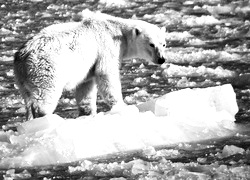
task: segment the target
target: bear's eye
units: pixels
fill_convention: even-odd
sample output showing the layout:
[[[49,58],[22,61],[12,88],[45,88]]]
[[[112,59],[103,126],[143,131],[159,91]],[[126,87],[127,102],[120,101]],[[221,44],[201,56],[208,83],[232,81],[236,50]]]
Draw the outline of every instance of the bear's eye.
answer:
[[[163,47],[166,47],[166,44],[163,44]]]
[[[151,43],[148,45],[153,48],[155,47],[155,45]]]

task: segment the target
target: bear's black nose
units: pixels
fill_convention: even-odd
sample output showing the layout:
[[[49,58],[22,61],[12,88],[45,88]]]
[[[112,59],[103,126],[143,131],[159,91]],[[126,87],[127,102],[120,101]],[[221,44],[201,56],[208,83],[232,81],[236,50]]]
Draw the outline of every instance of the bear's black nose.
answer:
[[[158,64],[163,64],[165,61],[166,60],[162,57],[161,57],[159,58],[158,59]]]

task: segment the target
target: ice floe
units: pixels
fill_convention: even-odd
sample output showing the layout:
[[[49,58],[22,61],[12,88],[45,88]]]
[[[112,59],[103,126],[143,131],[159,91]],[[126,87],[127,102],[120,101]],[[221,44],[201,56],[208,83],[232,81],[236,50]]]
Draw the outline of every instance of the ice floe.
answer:
[[[169,93],[156,99],[137,105],[125,106],[122,110],[117,113],[99,113],[95,116],[85,116],[74,119],[64,119],[57,115],[49,115],[20,124],[17,128],[17,132],[9,131],[0,133],[0,150],[1,154],[0,167],[4,168],[55,164],[76,161],[81,159],[102,156],[109,154],[141,149],[152,146],[154,147],[173,144],[181,142],[187,142],[205,140],[213,138],[218,138],[235,134],[234,117],[238,110],[235,94],[231,85],[226,85],[201,89],[185,89]]]

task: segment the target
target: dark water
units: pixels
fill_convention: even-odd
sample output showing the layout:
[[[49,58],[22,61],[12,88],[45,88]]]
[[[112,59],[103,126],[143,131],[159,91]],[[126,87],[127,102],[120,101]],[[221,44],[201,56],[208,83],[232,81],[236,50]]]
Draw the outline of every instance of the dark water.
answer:
[[[237,96],[239,111],[235,118],[240,126],[249,126],[250,84],[249,75],[250,39],[250,24],[248,20],[250,18],[249,1],[234,1],[218,0],[204,1],[200,0],[184,1],[165,1],[161,0],[153,2],[149,1],[128,1],[124,4],[118,5],[105,5],[104,1],[58,0],[48,0],[44,1],[36,0],[25,1],[13,0],[0,0],[0,125],[5,125],[9,128],[15,127],[16,123],[24,121],[24,113],[23,102],[15,85],[12,66],[14,53],[23,42],[43,28],[51,24],[76,20],[80,19],[79,13],[84,9],[97,10],[117,16],[129,18],[135,15],[139,18],[166,28],[168,32],[187,32],[191,34],[193,39],[197,38],[204,42],[200,44],[190,43],[189,39],[175,40],[168,39],[168,50],[180,54],[200,51],[204,55],[205,50],[214,50],[215,54],[219,52],[226,52],[233,56],[229,57],[230,61],[222,56],[212,56],[208,54],[204,60],[198,61],[192,59],[188,62],[184,62],[169,56],[168,61],[181,66],[188,66],[197,67],[202,66],[213,68],[220,66],[237,74],[244,74],[239,78],[220,78],[212,76],[187,77],[188,81],[196,82],[196,87],[205,87],[228,83],[232,83]],[[223,179],[238,178],[246,179],[250,178],[249,172],[250,156],[250,131],[246,131],[240,135],[220,140],[214,140],[172,147],[163,147],[167,149],[173,149],[178,151],[178,155],[165,157],[169,162],[169,168],[171,172],[168,176],[161,171],[160,178],[173,177],[177,179],[188,177],[192,179],[202,178],[206,179],[213,178]],[[142,61],[125,62],[121,71],[124,97],[131,95],[140,89],[144,89],[150,94],[161,95],[182,88],[178,83],[181,77],[175,77],[167,78],[163,76],[161,67],[149,65]],[[41,179],[45,177],[55,179],[75,179],[79,178],[94,179],[108,179],[118,177],[123,177],[129,179],[142,179],[148,176],[148,171],[144,171],[140,174],[126,173],[122,171],[112,173],[99,170],[90,170],[72,174],[68,172],[68,165],[41,167],[22,169],[16,169],[15,173],[23,177]],[[162,161],[158,158],[146,156],[139,152],[112,157],[90,160],[97,165],[114,162],[118,163],[122,161],[129,162],[135,159],[141,159],[145,162],[160,166]],[[56,111],[60,115],[64,117],[77,117],[76,106],[72,103],[73,95],[67,91],[62,98]],[[243,154],[237,153],[229,157],[221,158],[215,154],[222,151],[224,145],[233,145],[245,149]],[[183,19],[200,17],[209,15],[217,19],[222,23],[188,24],[192,21],[180,21]],[[137,77],[146,77],[146,84],[130,84]],[[194,174],[188,176],[180,176],[181,171],[174,168],[177,164],[186,171]],[[100,98],[98,104],[98,111],[105,111],[109,110]],[[155,18],[162,13],[169,14],[162,19]],[[149,95],[137,101],[145,101],[153,97]],[[70,164],[70,166],[78,166],[80,162]],[[150,75],[158,75],[159,79],[154,78]],[[144,14],[149,14],[151,18],[146,18]],[[1,170],[1,174],[6,174],[6,170]],[[193,175],[200,172],[203,176]],[[142,62],[146,67],[140,68]],[[229,171],[237,167],[237,171]]]

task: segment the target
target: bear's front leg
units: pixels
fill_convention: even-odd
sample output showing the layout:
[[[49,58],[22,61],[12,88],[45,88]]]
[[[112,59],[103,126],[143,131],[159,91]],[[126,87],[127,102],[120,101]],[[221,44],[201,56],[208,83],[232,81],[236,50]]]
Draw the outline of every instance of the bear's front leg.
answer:
[[[121,84],[120,79],[119,72],[120,71],[116,72],[112,71],[114,72],[110,72],[110,74],[98,74],[96,78],[97,80],[98,89],[100,93],[107,103],[111,109],[111,111],[119,111],[126,105],[123,100],[121,88]]]
[[[88,115],[95,115],[97,112],[96,102],[97,98],[97,89],[96,85],[95,78],[92,78],[87,81],[85,81],[79,84],[76,88],[75,96],[78,107],[79,112],[79,116]],[[82,104],[82,100],[84,101]]]

